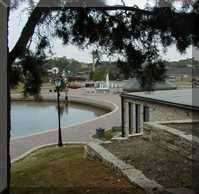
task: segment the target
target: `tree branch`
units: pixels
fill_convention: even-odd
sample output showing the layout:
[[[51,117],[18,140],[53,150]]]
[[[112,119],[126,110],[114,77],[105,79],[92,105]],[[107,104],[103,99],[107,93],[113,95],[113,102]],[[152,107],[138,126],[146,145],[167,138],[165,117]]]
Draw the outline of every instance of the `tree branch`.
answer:
[[[51,8],[49,7],[40,7],[40,3],[43,1],[41,0],[38,4],[37,8],[36,6],[35,8],[28,19],[28,20],[24,28],[23,29],[19,39],[18,40],[11,52],[9,53],[8,62],[11,65],[16,59],[18,57],[24,52],[28,43],[30,39],[33,35],[36,27],[37,25],[40,21],[42,17],[42,16],[46,15],[50,12]]]
[[[50,12],[51,11],[61,9],[58,7],[46,7],[45,0],[40,0],[40,1],[31,14],[16,44],[12,50],[9,54],[9,59],[8,61],[10,65],[16,60],[16,58],[20,56],[25,50],[28,43],[30,39],[33,35],[36,27],[38,23],[42,20],[40,19],[44,16],[47,16]],[[145,10],[141,9],[137,7],[132,7],[117,5],[119,6],[93,7],[87,7],[84,9],[92,9],[102,11],[105,13],[107,11],[122,10],[127,11],[131,11],[142,14],[142,15],[151,16],[154,14],[153,11]],[[183,19],[187,18],[193,18],[193,17],[192,13],[182,13],[184,14],[179,13],[176,13],[173,15],[178,17],[180,21],[182,17]],[[77,7],[66,7],[69,9],[77,10],[83,8]],[[196,17],[195,15],[194,18]]]

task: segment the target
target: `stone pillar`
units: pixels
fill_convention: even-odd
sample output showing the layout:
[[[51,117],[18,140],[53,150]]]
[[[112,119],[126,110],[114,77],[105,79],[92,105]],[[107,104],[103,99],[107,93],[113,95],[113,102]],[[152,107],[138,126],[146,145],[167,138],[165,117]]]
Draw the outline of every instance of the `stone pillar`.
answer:
[[[133,108],[132,113],[133,117],[132,115],[133,120],[132,129],[133,134],[136,133],[136,107],[135,103],[133,103],[133,106],[132,110]]]
[[[142,104],[140,104],[140,133],[143,133],[144,121],[144,105]]]
[[[125,117],[124,112],[124,97],[121,96],[121,120],[122,124],[121,122],[122,126],[122,137],[125,137],[124,122],[124,115]]]
[[[135,123],[135,119],[136,121],[135,116],[136,116],[135,113],[135,103],[131,102],[129,104],[129,108],[130,108],[129,111],[129,120],[130,118],[129,123],[129,134],[132,135],[134,134],[136,130],[134,129],[136,128]],[[130,107],[131,106],[131,109]]]
[[[142,133],[143,129],[143,105],[141,104],[135,104],[135,108],[134,115],[135,120],[134,124],[135,122],[134,129],[134,135],[137,134],[138,134]]]
[[[126,100],[124,100],[124,125],[125,137],[128,137],[129,135],[129,112],[128,101]]]
[[[7,188],[7,184],[7,144],[7,94],[7,10],[4,3],[0,1],[0,193]]]
[[[130,101],[128,104],[129,110],[129,116],[128,114],[129,118],[129,135],[132,135],[133,131],[131,130],[133,129],[132,127],[133,121],[133,117],[132,119],[133,115],[132,113],[134,112],[132,112],[133,110],[132,104],[133,105]]]

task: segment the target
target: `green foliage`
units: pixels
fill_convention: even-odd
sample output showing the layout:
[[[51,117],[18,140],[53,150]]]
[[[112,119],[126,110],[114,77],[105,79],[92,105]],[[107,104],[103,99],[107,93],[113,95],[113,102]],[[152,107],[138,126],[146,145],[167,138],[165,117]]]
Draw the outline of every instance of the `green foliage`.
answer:
[[[16,88],[19,82],[23,80],[22,74],[22,70],[18,67],[12,67],[11,71],[10,80],[10,86],[12,89]]]
[[[117,136],[119,132],[120,134],[122,130],[121,127],[113,127],[113,128],[106,131],[105,130],[104,136],[100,136],[96,134],[91,137],[96,138],[101,140],[104,141],[110,141],[116,134]]]
[[[70,8],[64,7],[57,9],[47,10],[41,18],[41,23],[54,11],[55,15],[52,21],[54,29],[52,30],[52,34],[63,40],[63,44],[71,43],[80,47],[81,48],[86,48],[93,45],[97,46],[99,51],[110,56],[117,55],[118,57],[118,65],[125,78],[133,77],[136,76],[139,80],[144,88],[152,89],[154,83],[164,79],[165,75],[165,70],[164,65],[159,54],[159,44],[160,42],[165,49],[174,43],[181,54],[191,45],[199,47],[199,28],[198,24],[199,12],[199,0],[195,1],[193,4],[183,3],[181,9],[176,10],[173,4],[176,0],[168,1],[156,1],[159,3],[159,7],[149,7],[144,10],[142,10],[135,6],[130,8],[119,8],[112,11],[106,11],[105,8],[83,7]],[[46,35],[41,38],[37,48],[37,53],[44,56],[46,47],[49,47],[50,42]],[[76,67],[75,62],[69,63],[65,60],[60,60],[56,61],[61,70],[65,68],[72,69],[70,70],[75,73],[79,71]],[[98,80],[102,78],[103,72],[96,72],[93,79]],[[28,77],[28,83],[31,83],[33,78],[34,74],[30,74],[32,78]],[[47,61],[53,66],[55,65],[55,61],[51,61]]]
[[[56,58],[51,59],[47,60],[46,59],[45,66],[46,70],[49,69],[53,68],[54,67],[58,67],[60,71],[66,70],[64,71],[70,71],[71,74],[75,74],[79,72],[81,69],[81,63],[79,61],[72,59],[68,59],[65,57],[58,57]]]
[[[58,19],[60,21],[58,27],[61,31],[62,27],[60,26],[68,27],[68,29],[72,29],[69,34],[69,40],[75,44],[82,47],[88,45],[96,44],[101,46],[101,50],[105,50],[108,55],[120,54],[118,55],[122,57],[118,61],[118,66],[126,78],[137,76],[142,83],[142,87],[150,88],[144,84],[151,83],[148,76],[142,76],[148,73],[149,68],[143,68],[142,65],[144,63],[153,64],[153,73],[150,75],[157,75],[153,78],[153,82],[159,81],[160,79],[164,77],[165,71],[164,73],[163,68],[158,68],[163,65],[159,56],[159,51],[156,46],[158,41],[159,31],[155,30],[152,26],[152,22],[156,21],[156,19],[149,17],[143,15],[138,12],[125,11],[115,11],[113,15],[111,15],[107,12],[101,11],[97,11],[93,9],[82,9],[80,8],[76,10],[68,10],[64,9],[61,12],[61,18],[65,13],[66,17],[70,12],[70,16],[78,18],[70,23],[70,20],[62,21]],[[92,76],[93,80],[103,80],[104,72],[99,70]]]
[[[155,84],[155,83],[163,81],[166,77],[166,69],[164,63],[161,61],[159,61],[155,63],[147,63],[145,67],[143,68],[142,73],[138,74],[137,76],[139,81],[143,89],[147,91],[152,91]]]
[[[100,81],[105,80],[106,73],[107,73],[105,69],[101,68],[102,69],[97,69],[93,74],[91,78],[93,81]]]
[[[112,80],[123,79],[124,78],[124,74],[122,73],[120,68],[118,66],[118,62],[116,61],[111,62],[107,61],[101,61],[99,65],[97,65],[97,70],[100,69],[106,71],[106,73],[109,73],[109,77],[111,81]]]
[[[89,77],[90,80],[93,80],[94,73],[95,72],[91,71]]]
[[[42,81],[42,77],[44,74],[43,66],[44,62],[44,57],[42,56],[36,55],[29,51],[26,51],[26,52],[23,57],[22,55],[20,58],[20,62],[18,63],[22,66],[23,70],[23,74],[24,92],[23,90],[24,96],[28,96],[29,95],[34,96],[35,99],[39,99],[39,94],[41,89]]]
[[[165,62],[166,66],[171,67],[180,67],[178,68],[183,67],[187,67],[188,65],[192,65],[194,67],[199,67],[199,61],[193,59],[193,58],[190,58],[186,59],[177,61]]]

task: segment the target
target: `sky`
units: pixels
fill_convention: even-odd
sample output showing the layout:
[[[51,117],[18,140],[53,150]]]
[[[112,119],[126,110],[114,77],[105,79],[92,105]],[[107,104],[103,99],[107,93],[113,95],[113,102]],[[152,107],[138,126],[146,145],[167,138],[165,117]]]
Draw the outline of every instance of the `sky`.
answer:
[[[73,58],[79,61],[88,63],[92,62],[92,57],[91,53],[93,49],[92,47],[88,49],[81,50],[77,47],[73,45],[71,45],[63,46],[61,40],[57,39],[56,40],[52,41],[53,49],[53,57],[60,57],[64,56],[68,58]],[[9,46],[10,50],[13,48],[17,41],[25,24],[27,21],[28,16],[27,15],[27,11],[25,11],[25,4],[24,6],[20,6],[18,10],[16,10],[12,11],[10,15],[9,26]],[[182,59],[191,58],[192,56],[192,49],[191,47],[187,49],[186,54],[180,54],[177,50],[175,46],[172,46],[167,49],[167,53],[164,53],[162,48],[161,50],[161,56],[164,60],[173,61],[177,61]],[[147,2],[147,0],[125,0],[126,7],[127,6],[132,6],[136,4],[137,5],[141,8],[144,8],[144,4],[145,6]],[[107,4],[110,5],[116,5],[121,4],[121,0],[107,0]],[[104,56],[102,60],[111,60],[111,59]]]

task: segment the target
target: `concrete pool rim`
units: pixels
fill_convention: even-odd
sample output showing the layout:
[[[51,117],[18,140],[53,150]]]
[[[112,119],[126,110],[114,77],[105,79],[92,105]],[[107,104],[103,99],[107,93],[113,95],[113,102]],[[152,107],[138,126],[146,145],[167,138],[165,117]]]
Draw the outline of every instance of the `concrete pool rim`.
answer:
[[[110,112],[104,114],[98,117],[77,123],[66,126],[61,126],[62,130],[68,130],[66,129],[72,127],[76,126],[79,126],[83,124],[99,120],[111,115],[115,113],[119,110],[119,106],[116,104],[108,100],[96,100],[88,97],[84,97],[70,96],[68,100],[68,102],[79,103],[84,105],[88,105],[88,106],[100,108]],[[11,141],[19,140],[22,139],[29,138],[33,136],[50,133],[51,132],[57,131],[57,128],[51,128],[53,129],[48,129],[40,132],[29,134],[31,135],[16,137],[11,138]],[[33,101],[33,99],[32,98],[28,98],[24,99],[22,95],[15,95],[13,96],[12,97],[12,101]],[[54,96],[50,96],[46,95],[44,96],[42,96],[42,102],[47,102],[52,101],[54,102],[58,99]],[[64,101],[64,97],[59,100]]]

